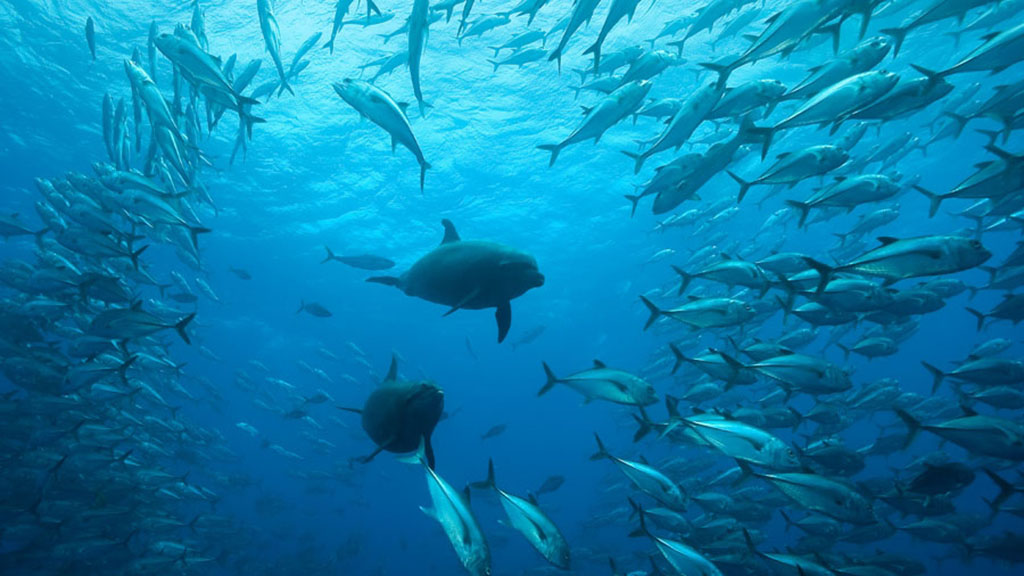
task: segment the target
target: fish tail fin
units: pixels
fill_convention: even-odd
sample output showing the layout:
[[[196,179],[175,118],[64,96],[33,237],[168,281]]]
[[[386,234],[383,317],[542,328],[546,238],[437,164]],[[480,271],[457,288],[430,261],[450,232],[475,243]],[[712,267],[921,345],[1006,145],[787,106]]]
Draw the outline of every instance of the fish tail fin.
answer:
[[[836,345],[843,351],[844,357],[844,361],[848,361],[849,360],[850,352],[851,352],[850,348],[842,344],[837,342]]]
[[[560,75],[561,67],[562,47],[560,46],[554,50],[549,56],[548,61],[557,60],[557,68]]]
[[[557,144],[550,145],[539,145],[538,148],[547,151],[551,154],[549,162],[549,167],[553,166],[556,161],[559,154],[561,150],[561,146]]]
[[[286,78],[282,77],[281,81],[281,85],[278,90],[278,95],[279,97],[286,89],[291,95],[295,95],[294,91],[288,83]]]
[[[785,531],[788,532],[790,528],[795,525],[793,522],[784,510],[780,509],[780,513],[785,523]]]
[[[431,164],[425,161],[420,163],[420,181],[419,179],[420,184],[421,194],[423,193],[424,189],[425,180],[425,176],[426,170],[431,169]]]
[[[728,175],[740,186],[740,188],[737,199],[737,204],[741,203],[747,193],[752,185],[752,183],[743,179],[732,171],[727,171]]]
[[[931,70],[918,65],[912,64],[910,66],[926,77],[928,83],[927,88],[929,89],[942,80],[943,73]]]
[[[400,284],[400,280],[398,277],[390,276],[378,276],[374,277],[366,278],[366,282],[376,283],[391,286],[398,287]]]
[[[689,360],[679,349],[674,343],[669,343],[670,349],[674,356],[675,360],[671,373],[674,375],[678,370],[683,363],[689,361]]]
[[[765,126],[761,127],[756,126],[752,126],[747,129],[748,134],[757,136],[761,138],[762,143],[761,160],[764,161],[767,156],[774,139],[775,132],[774,128]]]
[[[588,458],[593,461],[603,459],[608,459],[612,458],[610,454],[606,449],[598,434],[595,432],[594,436],[599,450]]]
[[[682,56],[682,52],[687,38],[683,38],[685,39],[670,42],[666,45],[674,47],[677,49],[677,56],[680,57]]]
[[[662,314],[662,311],[648,299],[642,295],[639,297],[651,313],[644,327],[645,332]]]
[[[750,553],[757,555],[758,552],[750,534],[746,527],[742,528],[743,533],[744,541]],[[802,568],[798,571],[803,572]]]
[[[957,126],[955,138],[959,138],[969,122],[972,118],[953,112],[944,112],[941,114],[956,122]]]
[[[634,174],[639,173],[647,157],[642,153],[636,153],[628,151],[622,150],[621,152],[625,155],[634,160]]]
[[[718,74],[719,78],[717,83],[719,88],[724,88],[727,82],[729,77],[735,68],[735,63],[731,64],[721,64],[709,62],[704,62],[699,64],[702,67],[713,71]]]
[[[665,400],[666,410],[669,416],[669,419],[680,419],[680,414],[678,408],[679,399],[671,395],[666,394]]]
[[[731,355],[723,351],[713,348],[709,348],[710,352],[717,354],[722,358],[731,369],[732,371],[724,387],[724,391],[730,390],[736,383],[741,372],[746,369],[746,366],[741,362]]]
[[[920,431],[921,425],[917,419],[907,412],[901,409],[897,408],[896,413],[899,417],[906,425],[908,429],[907,437],[904,443],[904,448],[909,447]]]
[[[1023,490],[1016,487],[987,467],[982,469],[996,485],[999,489],[999,494],[988,504],[992,511],[992,516],[997,514],[1002,504],[1014,494]]]
[[[631,212],[630,217],[636,216],[635,215],[641,196],[639,195],[623,195],[631,204]]]
[[[880,30],[881,33],[890,37],[893,39],[893,58],[897,57],[903,43],[904,42],[909,31],[909,27],[898,27],[894,28],[884,28]]]
[[[809,203],[788,199],[784,202],[792,208],[799,212],[798,228],[805,228],[807,218],[808,218],[811,207]]]
[[[321,264],[328,262],[337,258],[335,255],[329,247],[329,246],[325,245],[326,254],[325,258],[321,262]]]
[[[334,43],[335,41],[336,35],[331,34],[333,35],[332,36],[329,41],[324,44],[322,48],[325,49],[329,49],[329,54],[333,54]]]
[[[631,499],[629,499],[630,505],[633,511],[631,514],[638,516],[640,526],[629,534],[629,537],[637,537],[650,536],[651,534],[645,523],[645,512],[641,506]]]
[[[920,364],[933,376],[932,393],[934,395],[942,383],[946,375],[944,372],[927,362],[923,361]]]
[[[196,313],[194,312],[186,316],[176,323],[175,323],[173,327],[184,342],[190,345],[191,341],[186,331],[186,328],[191,321],[196,317]]]
[[[653,423],[649,418],[645,411],[640,406],[640,416],[633,415],[634,420],[638,423],[638,430],[634,433],[633,441],[637,442],[647,436],[654,428]]]
[[[678,295],[682,295],[693,279],[693,275],[674,265],[671,265],[672,269],[679,275],[681,279],[681,283],[678,291]]]
[[[189,225],[188,228],[189,233],[192,244],[195,249],[198,250],[198,235],[212,232],[212,229],[200,226],[193,226]]]
[[[812,268],[817,271],[820,277],[816,292],[820,294],[823,292],[831,280],[836,270],[836,269],[810,257],[804,257],[804,261]]]
[[[300,299],[300,305],[298,309],[297,309],[295,313],[296,315],[300,313],[304,310],[306,306],[303,298],[301,301]]]
[[[601,54],[601,40],[598,40],[592,45],[583,52],[584,55],[589,54],[594,54],[594,74],[595,76],[599,74],[599,66]]]
[[[500,62],[494,59],[487,59],[487,62],[491,63],[493,66],[493,72],[496,72],[500,66]]]
[[[493,459],[489,459],[487,476],[485,480],[477,482],[470,483],[470,487],[477,490],[492,489],[496,489],[494,466],[493,465]]]
[[[135,251],[130,253],[130,259],[132,263],[134,269],[137,271],[139,267],[139,262],[138,257],[150,246],[146,245]]]
[[[548,392],[553,386],[559,382],[559,380],[546,362],[541,362],[546,376],[546,382],[542,388],[538,391],[537,395],[541,396]]]
[[[610,555],[608,558],[608,562],[611,570],[612,576],[621,576],[617,566],[613,558]]]
[[[759,476],[759,474],[752,469],[748,463],[742,460],[736,459],[735,461],[741,472],[740,477],[733,483],[736,485],[743,483],[749,478]]]
[[[977,323],[976,327],[977,331],[981,331],[984,325],[987,315],[975,309],[970,307],[966,307],[966,310],[977,318]]]
[[[373,0],[367,0],[367,19],[369,20],[372,12],[376,12],[379,16],[382,14],[380,9]]]
[[[119,366],[117,370],[123,383],[126,385],[128,384],[127,379],[127,369],[133,365],[138,358],[137,354],[132,354]]]

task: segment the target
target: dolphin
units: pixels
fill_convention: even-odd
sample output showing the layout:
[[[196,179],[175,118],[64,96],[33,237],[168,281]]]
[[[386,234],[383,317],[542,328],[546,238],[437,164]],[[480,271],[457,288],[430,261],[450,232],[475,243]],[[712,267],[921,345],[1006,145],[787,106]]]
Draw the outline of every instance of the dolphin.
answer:
[[[393,355],[387,376],[368,398],[362,409],[339,407],[344,410],[361,414],[363,429],[378,448],[368,456],[361,459],[365,463],[370,461],[383,450],[399,454],[416,452],[422,444],[427,466],[434,469],[435,461],[431,440],[432,432],[441,418],[444,407],[444,394],[440,388],[428,381],[406,381],[398,379],[397,360]]]
[[[450,307],[445,316],[461,309],[475,309],[496,308],[499,344],[505,339],[511,324],[511,312],[510,301],[531,289],[544,285],[544,276],[540,273],[535,259],[528,254],[510,247],[487,241],[462,241],[452,222],[444,218],[442,222],[445,232],[441,244],[416,262],[413,266],[399,277],[389,276],[370,277],[367,281],[397,287],[407,295]]]

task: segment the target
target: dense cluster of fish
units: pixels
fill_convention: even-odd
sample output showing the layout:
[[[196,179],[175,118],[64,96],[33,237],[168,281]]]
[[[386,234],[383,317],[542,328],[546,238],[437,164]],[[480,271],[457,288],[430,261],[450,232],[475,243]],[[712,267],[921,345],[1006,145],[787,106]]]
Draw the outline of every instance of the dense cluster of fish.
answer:
[[[638,12],[638,0],[611,0],[600,28],[581,53],[574,42],[598,12],[601,0],[576,0],[550,30],[529,27],[548,0],[524,0],[509,11],[474,16],[474,0],[414,0],[389,11],[368,0],[364,17],[351,0],[337,0],[325,54],[348,26],[378,26],[408,11],[404,26],[382,37],[406,36],[407,48],[360,68],[378,68],[370,79],[344,78],[330,85],[341,99],[416,157],[421,192],[430,164],[416,137],[406,105],[373,82],[406,64],[421,117],[428,112],[431,80],[422,65],[430,26],[458,16],[457,41],[486,37],[515,22],[522,30],[491,47],[493,69],[593,56],[574,91],[600,95],[557,143],[539,144],[552,165],[570,146],[601,137],[626,119],[663,124],[623,155],[633,160],[624,180],[665,159],[627,198],[633,213],[650,198],[659,242],[678,229],[699,240],[690,255],[660,248],[648,262],[665,262],[666,285],[639,295],[649,315],[644,326],[667,341],[643,370],[544,363],[540,396],[568,387],[586,399],[625,406],[647,451],[670,445],[674,458],[652,462],[630,453],[629,438],[596,438],[595,464],[620,471],[591,526],[643,538],[610,550],[570,543],[536,497],[557,491],[566,479],[554,474],[534,493],[507,493],[490,461],[485,478],[458,491],[443,475],[444,450],[436,456],[431,435],[445,418],[445,393],[435,382],[400,378],[397,360],[359,409],[363,431],[375,447],[362,463],[387,450],[423,467],[432,506],[422,510],[439,523],[466,571],[481,576],[493,571],[488,539],[471,506],[470,488],[497,499],[508,521],[554,570],[608,562],[614,575],[636,560],[623,554],[643,541],[643,574],[761,574],[915,576],[930,567],[897,551],[863,551],[907,534],[945,556],[1023,564],[1024,362],[1014,358],[1021,342],[986,335],[992,323],[1024,321],[1024,244],[1007,250],[1004,233],[1024,230],[1024,156],[1006,149],[1023,125],[1024,2],[979,0],[708,0],[671,22],[646,46],[603,49]],[[104,96],[100,120],[106,161],[93,163],[93,172],[38,180],[37,222],[19,215],[0,217],[0,236],[33,242],[31,260],[9,259],[0,268],[0,370],[11,387],[0,394],[0,564],[6,573],[201,573],[214,566],[253,571],[241,552],[247,527],[216,509],[220,494],[248,481],[217,470],[234,456],[218,430],[195,423],[178,407],[200,394],[216,401],[220,394],[208,380],[193,378],[202,391],[187,388],[174,339],[191,346],[198,300],[220,301],[207,281],[199,244],[217,207],[202,178],[213,163],[201,149],[226,114],[237,119],[231,162],[253,136],[257,105],[295,90],[324,34],[313,34],[287,59],[273,0],[257,0],[254,12],[275,77],[253,88],[262,60],[241,64],[214,56],[201,5],[194,0],[191,21],[164,33],[151,23],[147,46],[122,59],[129,99]],[[444,239],[400,275],[367,278],[454,311],[495,308],[499,344],[511,332],[511,301],[546,283],[534,256],[501,243],[462,239],[451,221],[443,219]],[[893,377],[861,382],[850,361],[898,355],[925,316],[969,297],[1002,293],[994,307],[965,307],[976,320],[980,343],[963,359],[913,358],[931,384],[931,396],[903,390]],[[301,362],[315,388],[288,383],[255,360],[234,379],[258,409],[301,424],[313,449],[334,456],[337,446],[316,433],[327,419],[345,427],[327,370]],[[905,171],[909,155],[958,138],[972,124],[985,124],[987,159],[953,187]],[[949,200],[966,200],[968,227],[865,239],[901,216],[900,200],[907,191],[928,202],[930,218]],[[953,23],[959,48],[945,60],[903,49],[924,42],[925,31]],[[666,70],[689,66],[696,80],[672,98],[650,98]],[[376,254],[337,255],[327,246],[325,260],[368,271],[389,270],[396,262]],[[836,243],[786,251],[787,233],[829,225]],[[725,227],[771,201],[781,205],[744,238],[733,237]],[[234,426],[297,467],[305,458],[241,420]],[[758,74],[773,58],[807,74],[797,84]],[[150,248],[171,251],[195,279],[148,263]],[[767,547],[773,525],[801,534],[783,553]],[[850,446],[849,431],[881,428],[868,445]],[[898,471],[872,476],[897,452],[912,460]],[[719,58],[695,61],[688,54],[702,37]],[[90,60],[97,60],[97,26],[90,16],[85,28]],[[541,324],[514,337],[511,347],[528,345],[545,333]],[[324,304],[302,300],[297,313],[331,318]],[[836,228],[834,218],[858,210],[860,218],[851,229]],[[984,270],[988,281],[967,283],[957,273]],[[941,448],[926,451],[921,436],[938,437]],[[987,481],[983,514],[974,483]],[[483,441],[505,433],[501,423],[481,435]],[[236,281],[253,280],[248,270],[231,268]],[[768,187],[757,207],[745,198]],[[369,368],[365,354],[353,343],[353,356]],[[997,75],[971,84],[969,72]],[[914,129],[894,133],[894,128],[913,118]],[[325,361],[340,362],[333,351],[321,349]],[[890,55],[899,74],[881,66]]]

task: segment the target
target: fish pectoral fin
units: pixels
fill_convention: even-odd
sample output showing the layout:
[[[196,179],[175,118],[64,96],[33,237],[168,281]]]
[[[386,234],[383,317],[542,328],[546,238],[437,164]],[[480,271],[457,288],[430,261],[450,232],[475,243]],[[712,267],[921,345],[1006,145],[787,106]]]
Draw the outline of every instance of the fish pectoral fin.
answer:
[[[420,509],[424,514],[433,519],[439,521],[436,514],[435,509],[431,508],[420,506]]]
[[[548,537],[543,528],[536,522],[531,519],[530,518],[530,522],[533,527],[535,532],[537,536],[540,541],[547,541]]]
[[[462,536],[461,540],[464,545],[468,546],[472,544],[472,539],[470,530],[468,525],[465,520],[459,515]]]
[[[509,331],[511,324],[511,309],[510,302],[506,301],[498,306],[495,313],[498,329],[498,343],[502,343]]]
[[[396,139],[393,135],[391,139],[391,143],[392,153],[396,152],[395,151],[397,146],[397,141]]]
[[[481,288],[477,287],[470,292],[444,314],[443,316],[447,316],[453,313],[462,308],[476,297],[480,293],[480,289]]]

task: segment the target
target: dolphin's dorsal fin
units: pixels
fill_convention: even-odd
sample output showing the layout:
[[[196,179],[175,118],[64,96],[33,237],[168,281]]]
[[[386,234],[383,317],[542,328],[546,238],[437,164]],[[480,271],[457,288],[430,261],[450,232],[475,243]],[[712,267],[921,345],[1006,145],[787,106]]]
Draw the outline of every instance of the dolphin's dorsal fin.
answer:
[[[607,367],[605,363],[597,359],[594,359],[593,362],[595,368],[597,368],[602,369]]]
[[[397,381],[398,375],[398,364],[396,355],[393,354],[390,366],[387,374],[383,382],[392,382]]]
[[[444,228],[444,235],[441,243],[442,245],[455,242],[459,242],[461,239],[453,223],[447,219],[442,219],[442,225]]]

